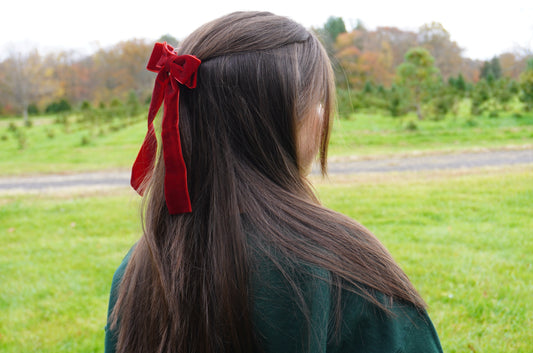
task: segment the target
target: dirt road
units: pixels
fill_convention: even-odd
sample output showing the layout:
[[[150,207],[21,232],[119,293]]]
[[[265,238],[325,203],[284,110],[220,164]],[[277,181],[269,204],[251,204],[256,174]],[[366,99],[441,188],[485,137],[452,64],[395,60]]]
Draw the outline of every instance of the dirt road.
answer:
[[[464,152],[460,153],[399,157],[394,157],[364,160],[329,162],[329,174],[385,173],[391,172],[462,169],[523,164],[533,164],[533,148],[523,150],[507,150],[476,152]],[[8,177],[0,178],[0,193],[35,192],[62,189],[68,190],[69,188],[84,189],[124,187],[129,185],[130,171],[112,171],[110,172],[95,172],[66,175],[40,175],[24,177]]]

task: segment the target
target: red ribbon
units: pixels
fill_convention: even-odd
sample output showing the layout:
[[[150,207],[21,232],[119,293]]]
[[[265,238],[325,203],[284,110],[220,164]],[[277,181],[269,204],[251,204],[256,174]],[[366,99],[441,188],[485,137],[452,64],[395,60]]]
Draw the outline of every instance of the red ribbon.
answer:
[[[162,143],[165,167],[164,191],[167,206],[170,214],[177,214],[191,212],[191,206],[187,184],[187,172],[182,153],[179,130],[179,83],[191,89],[196,87],[197,70],[201,62],[197,57],[189,55],[178,55],[174,52],[174,48],[166,43],[156,43],[147,66],[148,70],[158,73],[155,82],[148,115],[148,131],[132,169],[131,185],[139,194],[143,195],[148,177],[152,172],[154,166],[157,149],[157,141],[154,129],[153,121],[163,101],[164,105],[162,128]]]

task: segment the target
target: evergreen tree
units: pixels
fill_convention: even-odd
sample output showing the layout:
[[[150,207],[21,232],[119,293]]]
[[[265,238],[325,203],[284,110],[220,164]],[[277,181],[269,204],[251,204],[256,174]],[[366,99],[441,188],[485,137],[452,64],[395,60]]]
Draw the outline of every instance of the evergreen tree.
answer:
[[[520,86],[522,90],[522,93],[520,98],[523,103],[524,101],[526,110],[529,111],[533,110],[533,59],[530,59],[528,63],[527,69],[521,74],[520,79]]]
[[[165,34],[158,39],[157,42],[166,42],[172,46],[175,47],[177,47],[179,43],[178,39],[177,39],[173,36],[169,34]]]
[[[131,117],[138,115],[140,111],[140,106],[138,97],[136,93],[133,90],[129,92],[127,102],[126,100],[127,112],[130,118]]]
[[[411,105],[416,111],[419,121],[424,119],[422,111],[422,104],[428,101],[432,96],[435,89],[439,87],[440,79],[439,71],[434,64],[434,60],[429,51],[421,47],[417,47],[409,50],[406,54],[404,62],[397,67],[397,82],[399,86],[403,88],[408,92]]]
[[[392,84],[390,90],[386,91],[386,95],[387,101],[386,109],[390,112],[391,116],[395,117],[403,115],[405,112],[408,99],[407,98],[407,94],[405,90],[401,87],[396,85],[397,84]]]
[[[336,39],[340,33],[345,33],[346,31],[345,23],[341,17],[338,17],[330,16],[324,26],[325,35],[326,34],[329,38],[328,39],[332,42],[330,43],[335,43]]]
[[[472,98],[471,113],[474,115],[478,115],[482,113],[481,107],[483,103],[487,101],[491,96],[490,87],[486,80],[482,79],[476,84],[472,93]]]
[[[455,89],[459,91],[464,93],[466,90],[466,83],[462,74],[460,73],[455,81],[455,86],[454,84]]]
[[[502,74],[502,72],[500,62],[498,58],[494,57],[489,61],[485,61],[483,64],[482,69],[481,67],[480,77],[485,79],[490,83],[501,78]]]

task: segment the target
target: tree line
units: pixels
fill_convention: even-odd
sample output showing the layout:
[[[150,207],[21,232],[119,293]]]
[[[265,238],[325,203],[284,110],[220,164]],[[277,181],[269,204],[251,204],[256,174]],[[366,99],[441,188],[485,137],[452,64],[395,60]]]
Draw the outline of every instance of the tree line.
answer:
[[[344,21],[339,17],[330,17],[323,27],[315,29],[322,40],[335,69],[340,111],[342,116],[346,116],[355,111],[368,108],[385,110],[395,117],[414,111],[420,120],[428,116],[438,119],[443,117],[450,112],[456,114],[460,104],[468,100],[470,114],[477,115],[487,112],[493,115],[512,110],[528,111],[533,109],[533,54],[528,50],[519,50],[498,55],[487,61],[474,60],[462,55],[462,50],[440,23],[434,22],[421,26],[417,32],[407,31],[392,27],[379,27],[374,30],[367,30],[360,21],[351,31],[347,31]]]
[[[11,52],[0,64],[0,115],[22,115],[26,117],[31,114],[60,112],[74,108],[102,107],[115,106],[136,99],[143,103],[149,100],[154,78],[152,73],[146,70],[146,64],[154,43],[145,39],[131,39],[106,48],[101,48],[92,55],[82,56],[73,51],[64,51],[42,55],[36,49],[27,53]],[[161,40],[177,41],[174,37],[164,36]]]
[[[334,65],[338,92],[338,106],[342,116],[361,109],[381,109],[396,117],[413,110],[420,119],[443,116],[456,109],[457,103],[468,97],[472,114],[505,110],[519,102],[521,110],[533,110],[533,55],[527,51],[501,54],[488,61],[473,60],[462,55],[462,50],[440,23],[425,24],[416,32],[403,30],[393,27],[379,27],[370,31],[360,22],[348,32],[341,17],[330,17],[322,28],[312,28],[321,39]],[[58,112],[91,107],[102,108],[124,104],[144,104],[149,101],[154,77],[145,67],[154,42],[144,39],[131,39],[97,51],[91,55],[83,56],[73,51],[64,51],[42,55],[36,49],[27,53],[10,52],[0,64],[0,115],[24,115]],[[169,34],[158,39],[178,46],[178,41]]]

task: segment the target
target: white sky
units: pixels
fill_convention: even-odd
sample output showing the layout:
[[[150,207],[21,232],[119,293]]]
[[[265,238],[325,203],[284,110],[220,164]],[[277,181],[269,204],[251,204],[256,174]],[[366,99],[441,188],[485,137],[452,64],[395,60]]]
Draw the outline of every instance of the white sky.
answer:
[[[181,39],[201,24],[230,12],[240,10],[264,10],[287,16],[306,26],[322,26],[329,16],[341,16],[348,27],[359,18],[369,30],[379,26],[395,26],[403,29],[416,31],[421,25],[434,21],[442,23],[459,46],[465,49],[464,55],[476,59],[489,59],[495,55],[521,47],[533,50],[533,0],[482,1],[478,0],[442,0],[438,1],[424,0],[389,0],[385,1],[329,0],[316,1],[276,0],[173,0],[91,0],[87,1],[65,0],[2,0],[0,7],[0,58],[10,50],[20,50],[25,47],[37,48],[43,51],[71,49],[87,52],[131,38],[141,38],[156,39],[167,33]]]

